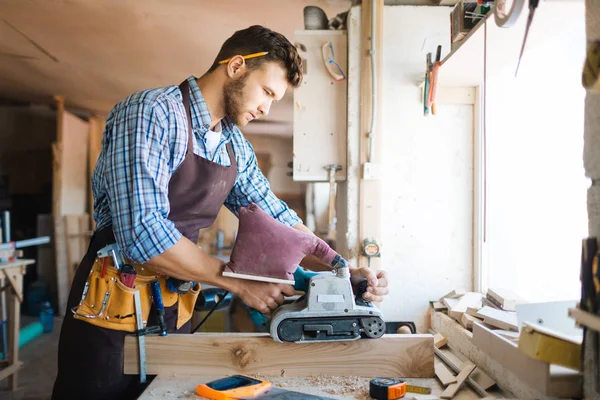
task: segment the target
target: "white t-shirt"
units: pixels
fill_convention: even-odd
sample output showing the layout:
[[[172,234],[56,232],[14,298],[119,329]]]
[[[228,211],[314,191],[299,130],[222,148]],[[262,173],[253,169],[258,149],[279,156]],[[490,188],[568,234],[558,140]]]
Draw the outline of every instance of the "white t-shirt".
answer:
[[[209,129],[205,134],[205,145],[207,150],[209,154],[213,155],[220,141],[222,130],[220,122],[214,127],[214,131]]]

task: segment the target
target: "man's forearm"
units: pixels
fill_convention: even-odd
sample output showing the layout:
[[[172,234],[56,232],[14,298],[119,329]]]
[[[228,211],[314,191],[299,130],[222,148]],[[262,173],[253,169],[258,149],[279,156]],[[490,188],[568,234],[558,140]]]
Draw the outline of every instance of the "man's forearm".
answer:
[[[189,240],[182,237],[176,244],[160,255],[151,259],[144,265],[157,272],[168,276],[184,280],[199,282],[217,286],[235,293],[240,280],[238,280],[222,276],[224,262],[207,254]]]

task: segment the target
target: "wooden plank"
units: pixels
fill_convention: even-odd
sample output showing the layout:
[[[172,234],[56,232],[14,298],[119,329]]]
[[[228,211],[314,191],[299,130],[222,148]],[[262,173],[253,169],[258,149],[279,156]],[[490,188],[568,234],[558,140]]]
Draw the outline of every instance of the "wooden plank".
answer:
[[[64,219],[63,216],[54,216],[54,236],[56,276],[56,293],[58,302],[57,305],[57,311],[58,315],[63,315],[67,307],[68,296],[71,282],[69,278],[68,267],[67,252],[65,238],[66,240]]]
[[[457,381],[456,377],[448,367],[442,362],[436,362],[434,366],[435,374],[436,376],[445,387]]]
[[[473,325],[473,336],[472,343],[484,352],[488,354],[503,366],[514,373],[525,381],[532,382],[546,382],[549,378],[549,368],[548,364],[530,358],[519,351],[515,344],[490,330],[475,322]]]
[[[582,379],[581,374],[573,370],[557,366],[551,368],[549,364],[529,357],[518,349],[517,344],[486,328],[482,324],[475,322],[473,326],[473,336],[472,343],[492,358],[506,369],[505,374],[513,373],[523,382],[527,383],[530,387],[538,391],[543,395],[558,397],[582,397]]]
[[[485,306],[477,312],[477,317],[483,319],[485,323],[492,325],[505,330],[509,330],[518,331],[518,323],[517,318],[515,314],[499,310],[494,309],[488,306]]]
[[[443,334],[448,340],[448,348],[453,351],[474,363],[492,379],[497,382],[498,388],[507,390],[510,389],[511,394],[507,393],[507,396],[518,398],[539,398],[543,397],[542,393],[523,381],[520,376],[506,368],[491,356],[478,347],[473,341],[473,333],[468,331],[445,314],[437,312],[432,312],[431,317],[431,323],[432,329]],[[474,377],[478,375],[472,375],[469,380],[475,382]],[[458,373],[461,369],[459,368],[453,370]],[[479,392],[478,393],[483,397],[488,396]],[[486,380],[480,383],[486,384]]]
[[[39,277],[43,279],[49,283],[50,291],[53,295],[55,297],[57,292],[56,285],[56,271],[54,249],[54,240],[53,236],[54,232],[54,224],[52,216],[48,214],[37,214],[37,226],[36,237],[49,236],[52,238],[50,243],[38,246],[36,246],[37,250],[37,269]],[[52,298],[51,304],[58,304],[56,298]]]
[[[147,374],[213,374],[224,375],[240,373],[251,373],[293,376],[325,375],[336,376],[400,376],[408,378],[434,378],[434,344],[432,335],[424,334],[405,335],[391,334],[378,339],[325,343],[277,343],[267,334],[173,334],[166,337],[150,336],[146,338]],[[135,336],[126,336],[125,341],[124,374],[139,374],[138,342]]]
[[[67,215],[63,217],[64,219],[64,231],[65,237],[64,241],[66,248],[66,264],[69,282],[72,282],[75,274],[75,270],[73,266],[78,256],[74,253],[78,251],[77,240],[77,235],[79,227],[77,215]]]
[[[8,343],[9,349],[9,358],[11,365],[15,365],[19,363],[19,346],[20,324],[20,307],[21,303],[18,297],[13,293],[10,297],[8,316],[9,320],[9,339]],[[12,268],[9,270],[4,270],[6,277],[11,277],[19,292],[22,291],[23,279],[23,274],[25,273],[25,269],[24,265],[19,267]],[[18,382],[18,374],[16,369],[9,377],[9,388],[13,391],[17,390]]]
[[[76,116],[66,111],[63,111],[62,138],[60,159],[61,171],[60,204],[60,215],[76,214],[80,215],[85,213],[86,209],[88,189],[88,156],[89,124]]]
[[[54,96],[54,101],[55,99],[57,109],[56,140],[52,145],[53,165],[53,199],[52,214],[56,216],[61,214],[62,194],[62,150],[63,134],[64,112],[64,98],[60,96]]]

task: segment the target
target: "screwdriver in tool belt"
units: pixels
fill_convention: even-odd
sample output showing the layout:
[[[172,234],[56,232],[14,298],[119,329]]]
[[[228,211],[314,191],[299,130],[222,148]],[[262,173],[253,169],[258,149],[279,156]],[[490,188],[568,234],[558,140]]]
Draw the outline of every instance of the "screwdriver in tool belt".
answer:
[[[165,320],[165,313],[164,304],[162,299],[162,295],[159,282],[156,280],[151,283],[152,293],[155,307],[158,319],[160,331],[159,334],[161,336],[167,336],[167,332]]]

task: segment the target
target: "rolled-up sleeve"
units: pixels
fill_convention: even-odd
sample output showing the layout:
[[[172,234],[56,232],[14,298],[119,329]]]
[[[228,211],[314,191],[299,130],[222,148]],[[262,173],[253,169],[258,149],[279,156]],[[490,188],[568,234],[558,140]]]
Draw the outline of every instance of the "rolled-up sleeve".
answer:
[[[302,222],[294,210],[289,208],[285,202],[277,198],[271,189],[268,181],[259,169],[255,153],[250,143],[247,140],[241,148],[244,153],[241,159],[246,160],[242,165],[238,165],[238,175],[236,182],[224,205],[237,216],[239,207],[246,206],[251,203],[255,203],[263,210],[281,222],[289,226],[293,226]]]
[[[182,236],[172,221],[168,220],[170,209],[168,197],[168,185],[171,175],[172,168],[169,132],[165,127],[165,111],[142,102],[127,104],[115,112],[110,141],[106,149],[105,181],[116,241],[126,256],[136,263],[143,263],[163,253],[175,244]]]

